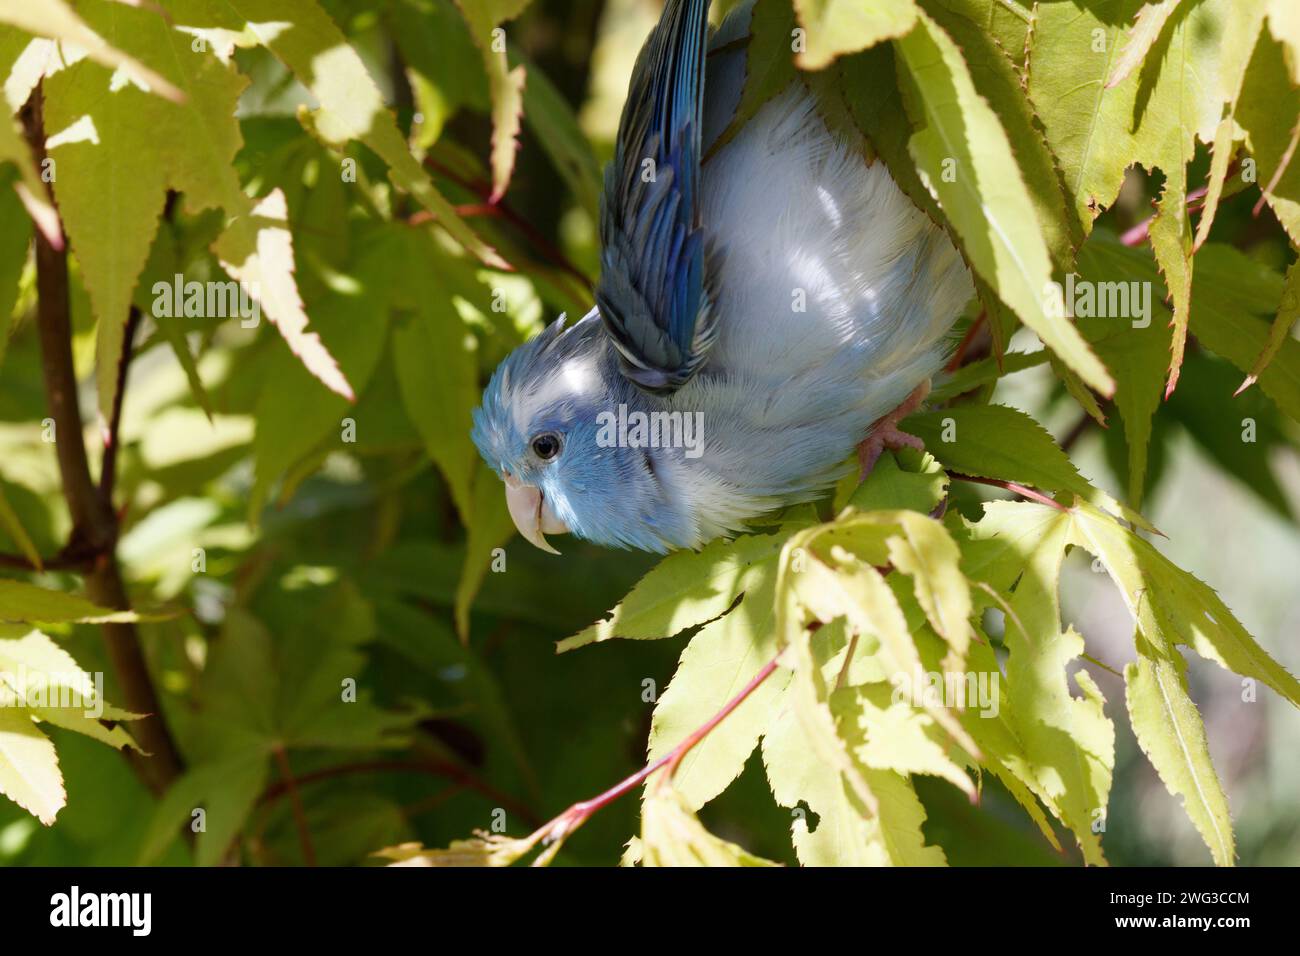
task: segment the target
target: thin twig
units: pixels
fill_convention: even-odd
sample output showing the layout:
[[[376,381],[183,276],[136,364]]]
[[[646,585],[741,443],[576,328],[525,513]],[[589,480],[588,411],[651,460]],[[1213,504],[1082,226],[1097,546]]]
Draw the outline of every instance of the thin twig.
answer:
[[[996,487],[1009,491],[1029,500],[1049,506],[1061,511],[1069,511],[1070,509],[1041,492],[1012,481],[972,476],[948,470],[948,475],[951,479]]]
[[[439,174],[477,195],[485,201],[486,206],[475,206],[471,214],[484,215],[498,215],[516,228],[533,243],[541,254],[555,266],[580,282],[584,290],[589,294],[593,287],[590,278],[559,249],[555,246],[534,226],[504,201],[489,202],[492,191],[491,185],[471,182],[432,158],[426,158],[425,164]],[[411,220],[416,221],[419,214]]]
[[[1095,424],[1100,424],[1085,411],[1079,419],[1063,437],[1059,443],[1060,449],[1068,453],[1082,436]]]
[[[1121,234],[1121,243],[1132,248],[1139,245],[1148,240],[1150,227],[1157,215],[1153,214]],[[1185,204],[1189,213],[1194,205],[1198,204],[1205,199],[1207,187],[1199,187],[1186,195]]]
[[[98,605],[119,610],[131,609],[115,554],[118,532],[118,517],[92,480],[83,438],[84,428],[78,401],[78,386],[72,355],[68,265],[65,252],[55,248],[38,229],[35,239],[38,326],[43,374],[49,414],[54,422],[56,451],[63,493],[73,525],[66,551],[71,554],[89,553],[95,557],[84,579],[88,596]],[[122,690],[126,709],[144,715],[132,728],[147,757],[132,748],[125,751],[135,770],[155,793],[163,792],[181,772],[181,760],[161,715],[161,709],[135,627],[127,622],[102,625],[108,653]],[[38,85],[22,111],[26,137],[39,168],[46,156],[42,114],[43,87]]]
[[[402,816],[409,820],[438,808],[456,796],[467,791],[467,787],[461,784],[454,783],[448,785],[441,790],[429,796],[401,808]]]
[[[298,785],[303,786],[324,780],[364,773],[387,772],[421,773],[450,779],[458,785],[476,792],[518,815],[532,825],[536,825],[539,819],[537,814],[516,799],[495,789],[470,771],[451,762],[426,760],[373,760],[340,765],[302,774],[295,780]],[[259,800],[260,805],[270,803],[286,795],[289,789],[283,780],[268,787]]]
[[[141,311],[133,305],[129,310],[117,372],[116,389],[111,417],[105,437],[105,445],[99,484],[99,492],[110,508],[116,479],[116,467],[120,442],[119,434],[129,368],[133,354],[134,339],[141,319]]]
[[[594,797],[574,804],[538,829],[529,839],[540,839],[549,844],[564,839],[582,825],[594,813],[635,788],[651,775],[662,768],[666,770],[665,780],[670,779],[685,755],[746,699],[777,669],[781,653],[777,654],[732,698],[711,718],[693,732],[667,754]]]
[[[1292,130],[1291,138],[1279,162],[1278,166],[1270,180],[1261,191],[1260,197],[1252,209],[1252,216],[1258,217],[1265,203],[1274,190],[1292,161],[1300,140],[1300,120]]]
[[[310,867],[317,866],[317,859],[308,826],[304,807],[288,758],[287,752],[283,746],[275,746],[274,752],[280,771],[284,788],[288,794],[305,863]]]
[[[51,558],[42,558],[39,569],[27,556],[4,553],[0,553],[0,567],[13,568],[28,571],[50,571],[61,570],[85,572],[92,568],[95,559],[93,555],[85,554],[76,555],[61,553]]]

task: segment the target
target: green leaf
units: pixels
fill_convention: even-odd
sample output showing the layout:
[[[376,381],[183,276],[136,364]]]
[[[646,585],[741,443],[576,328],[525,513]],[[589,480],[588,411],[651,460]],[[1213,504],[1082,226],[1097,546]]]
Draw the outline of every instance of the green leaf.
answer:
[[[265,788],[269,774],[269,762],[263,753],[246,751],[232,754],[188,770],[171,785],[156,806],[140,850],[137,865],[147,865],[156,860],[176,838],[182,825],[196,833],[194,857],[196,865],[212,866],[221,862]]]
[[[977,92],[987,100],[1004,127],[1036,211],[1055,271],[1068,272],[1076,250],[1086,234],[1072,203],[1066,201],[1060,173],[1023,87],[1024,80],[1013,58],[1023,58],[1031,22],[1027,14],[1016,15],[1018,7],[995,0],[926,0],[923,7],[959,46]]]
[[[774,628],[775,558],[750,574],[742,602],[723,617],[704,626],[683,650],[676,673],[656,704],[651,727],[647,759],[651,764],[671,751],[737,695],[777,653],[778,645]],[[790,672],[778,669],[744,700],[730,715],[684,756],[673,775],[673,785],[690,808],[695,811],[718,795],[740,774],[766,726],[773,706],[782,693]],[[646,784],[650,790],[657,785],[652,779]]]
[[[1226,247],[1209,242],[1198,255],[1204,286],[1198,283],[1196,307],[1193,311],[1191,328],[1200,343],[1246,373],[1255,367],[1259,359],[1270,347],[1274,335],[1269,322],[1250,314],[1257,309],[1282,312],[1279,304],[1281,292],[1276,283],[1277,276],[1264,275],[1274,280],[1274,289],[1259,281],[1257,274],[1242,276],[1245,257]],[[1285,414],[1300,422],[1300,342],[1288,337],[1283,339],[1271,360],[1260,372],[1257,381],[1260,388]],[[1246,278],[1249,292],[1239,293],[1236,285]],[[1235,272],[1238,277],[1231,285],[1226,279]]]
[[[495,559],[494,551],[504,546],[517,531],[507,509],[502,483],[497,475],[480,461],[471,488],[471,512],[467,521],[468,539],[460,579],[455,593],[454,612],[457,633],[463,643],[468,643],[470,609],[489,567]]]
[[[53,743],[39,730],[24,708],[0,707],[0,791],[47,826],[52,825],[57,814],[66,802],[66,794]]]
[[[892,770],[904,776],[911,774],[928,774],[944,778],[974,799],[977,792],[972,780],[948,755],[949,740],[932,718],[898,695],[890,684],[877,683],[840,689],[830,695],[830,706],[846,742],[862,765],[878,770]]]
[[[477,341],[455,310],[450,291],[442,287],[427,263],[440,261],[436,247],[422,237],[411,237],[411,253],[404,261],[404,268],[410,270],[407,282],[413,314],[393,329],[393,357],[406,411],[424,441],[425,449],[444,476],[463,521],[468,524],[471,512],[470,487],[478,457],[470,437],[473,410],[479,399]]]
[[[1273,38],[1284,46],[1293,84],[1300,87],[1300,9],[1285,0],[1270,0],[1267,11],[1269,31]]]
[[[983,679],[990,693],[986,707],[983,700],[973,703],[968,693],[966,708],[960,714],[961,722],[982,753],[980,765],[993,773],[1031,817],[1048,843],[1060,853],[1061,848],[1056,834],[1039,804],[1039,799],[1058,817],[1060,813],[1056,800],[1041,782],[1016,732],[1016,696],[1012,687],[1003,677],[995,652],[986,639],[972,644],[968,666],[977,683]],[[929,672],[940,667],[939,657],[947,648],[936,637],[929,642],[922,633],[918,639],[924,665]]]
[[[1166,394],[1173,392],[1180,374],[1191,307],[1193,237],[1187,201],[1187,164],[1193,159],[1196,141],[1213,142],[1226,100],[1231,98],[1246,59],[1239,52],[1252,33],[1232,28],[1231,23],[1251,17],[1228,0],[1206,0],[1176,11],[1163,34],[1157,21],[1173,12],[1169,2],[1147,9],[1123,56],[1119,56],[1116,19],[1129,20],[1133,5],[1100,3],[1085,13],[1063,5],[1043,8],[1034,29],[1029,68],[1031,94],[1066,175],[1066,185],[1086,222],[1115,199],[1125,169],[1134,163],[1163,171],[1166,179],[1148,235],[1173,301],[1174,328]],[[1127,70],[1128,52],[1158,36],[1140,76]],[[1225,35],[1235,37],[1235,43],[1224,43]]]
[[[594,221],[598,221],[601,184],[600,169],[590,143],[568,102],[541,70],[531,67],[523,93],[523,116],[555,168],[563,179],[579,205]]]
[[[941,465],[929,453],[916,453],[909,449],[904,449],[892,454],[882,455],[868,477],[852,492],[846,503],[858,511],[891,510],[910,510],[925,514],[933,512],[947,493],[948,479]],[[910,466],[904,470],[903,464]]]
[[[103,608],[82,597],[39,587],[15,580],[0,579],[0,621],[16,622],[63,623],[127,623],[142,620],[141,616],[135,611],[117,611]]]
[[[1238,394],[1256,382],[1287,342],[1293,341],[1291,331],[1300,317],[1300,260],[1296,260],[1287,270],[1282,300],[1276,316],[1271,326],[1267,343],[1252,367],[1246,378],[1234,394]]]
[[[471,37],[463,16],[450,0],[399,0],[391,5],[392,33],[406,65],[416,105],[423,118],[412,129],[414,144],[425,150],[440,139],[445,125],[462,106],[483,111],[488,109],[487,81],[480,68],[481,56]]]
[[[1261,648],[1211,588],[1175,565],[1146,541],[1085,501],[1074,507],[1071,541],[1100,558],[1122,595],[1136,627],[1166,657],[1178,643],[1192,646],[1197,653],[1240,675],[1262,681],[1294,704],[1300,707],[1300,683]]]
[[[960,552],[946,529],[937,520],[913,511],[875,511],[863,514],[847,511],[839,516],[834,524],[824,528],[817,542],[821,550],[829,547],[832,561],[843,565],[843,558],[836,555],[836,549],[841,548],[875,568],[887,565],[911,578],[917,603],[936,632],[951,646],[952,654],[946,663],[951,670],[962,670],[972,634],[970,625],[971,601],[966,579],[959,569]],[[917,663],[901,643],[893,646],[904,654],[895,661],[903,666]]]
[[[805,48],[798,53],[797,62],[801,70],[818,70],[824,68],[840,55],[864,50],[882,41],[902,36],[912,29],[917,20],[918,12],[913,0],[794,0],[794,5],[806,34]]]
[[[402,844],[377,851],[374,855],[391,861],[388,866],[431,867],[508,867],[536,846],[536,839],[516,839],[484,832],[470,839],[453,841],[447,849],[429,849],[415,842]]]
[[[323,443],[344,449],[344,418],[353,420],[358,435],[372,425],[355,417],[347,399],[337,394],[323,394],[314,384],[310,372],[288,354],[278,350],[268,356],[256,407],[256,431],[253,445],[257,477],[248,504],[250,520],[256,525],[272,484],[288,470]],[[314,307],[314,323],[321,340],[341,357],[343,372],[356,387],[365,390],[379,365],[387,335],[390,310],[384,306],[383,257],[387,248],[381,240],[360,265],[357,287],[322,298]]]
[[[1142,504],[1153,418],[1162,398],[1161,382],[1168,359],[1171,338],[1168,310],[1161,306],[1159,293],[1149,293],[1150,310],[1142,326],[1130,299],[1129,316],[1076,318],[1077,325],[1114,374],[1117,384],[1115,402],[1124,424],[1124,436],[1128,447],[1127,499],[1137,508]],[[1081,280],[1092,283],[1098,299],[1112,289],[1126,290],[1119,283],[1143,283],[1126,289],[1161,289],[1161,281],[1149,250],[1126,247],[1108,233],[1099,230],[1092,235],[1079,255],[1079,272]]]
[[[1135,149],[1131,130],[1137,78],[1131,75],[1116,88],[1106,88],[1123,47],[1122,26],[1133,19],[1141,0],[1098,0],[1084,8],[1068,4],[1044,4],[1037,6],[1027,48],[1027,92],[1062,171],[1067,195],[1087,232],[1096,216],[1114,201]]]
[[[63,247],[63,239],[58,213],[50,202],[46,188],[37,174],[29,148],[15,120],[4,115],[0,120],[0,164],[11,162],[17,167],[21,178],[11,186],[31,220],[55,249]],[[0,317],[3,334],[7,339],[9,314],[7,309]],[[13,242],[26,231],[26,226],[18,226],[8,241]],[[13,214],[13,207],[6,201],[6,222],[13,221],[7,217]]]
[[[42,561],[39,553],[35,545],[25,529],[19,517],[4,495],[2,487],[0,489],[0,528],[15,542],[25,558],[30,562],[35,569],[42,570]]]
[[[1176,653],[1167,658],[1146,645],[1139,634],[1139,658],[1125,667],[1126,696],[1131,723],[1139,743],[1171,794],[1182,798],[1184,808],[1209,848],[1217,865],[1232,866],[1235,852],[1228,802],[1211,761],[1202,720],[1187,691],[1185,666]]]
[[[840,732],[829,704],[830,689],[813,648],[812,638],[816,623],[829,624],[842,615],[851,631],[860,637],[870,635],[880,643],[877,653],[886,674],[916,674],[920,669],[920,659],[898,599],[875,566],[889,547],[889,539],[897,527],[884,512],[860,516],[849,514],[835,524],[816,527],[792,536],[783,551],[778,586],[778,634],[784,635],[795,673],[791,688],[791,705],[807,739],[827,766],[838,769],[851,789],[854,800],[874,814],[878,808],[866,773]],[[925,706],[925,711],[960,745],[975,754],[979,750],[950,712],[938,704]]]
[[[0,171],[0,220],[7,224],[0,236],[0,365],[6,353],[23,272],[28,261],[32,243],[32,227],[17,190],[28,188],[24,183],[14,183],[14,189],[6,188],[7,176]],[[8,124],[0,121],[0,140]],[[0,155],[5,150],[0,143]]]
[[[924,441],[928,451],[951,470],[978,477],[1016,481],[1041,489],[1056,491],[1066,490],[1086,496],[1093,494],[1091,487],[1045,429],[1021,410],[1002,405],[959,405],[951,408],[918,413],[906,419],[901,427]]]
[[[173,0],[173,15],[179,24],[199,21],[205,29],[221,28],[231,40],[243,44],[256,43],[265,46],[310,90],[320,107],[312,113],[314,130],[327,142],[336,146],[355,140],[364,143],[387,164],[390,178],[397,187],[413,196],[459,244],[492,267],[507,267],[494,250],[477,237],[434,186],[430,178],[411,153],[379,91],[361,59],[329,16],[312,0]]]
[[[113,707],[101,698],[97,682],[77,665],[73,657],[39,631],[8,627],[0,628],[0,723],[0,791],[49,826],[67,799],[54,745],[35,725],[43,721],[96,739],[118,748],[135,745],[133,739],[117,722],[137,717]]]
[[[869,814],[878,813],[878,805],[864,773],[839,735],[828,699],[830,692],[811,640],[816,623],[829,624],[842,615],[857,632],[875,633],[871,626],[865,629],[860,625],[866,609],[887,620],[877,629],[890,628],[888,638],[896,644],[907,639],[906,633],[899,634],[898,629],[902,616],[883,581],[874,581],[880,574],[868,565],[864,571],[869,592],[845,587],[845,581],[819,560],[808,561],[806,546],[819,530],[815,528],[795,534],[782,548],[777,581],[777,616],[776,631],[795,673],[789,692],[790,707],[814,756],[838,779],[842,778],[855,804]]]
[[[869,866],[892,865],[937,866],[947,863],[941,848],[926,845],[921,828],[926,813],[907,779],[893,772],[865,770],[878,806],[875,815],[869,812],[839,774],[830,774],[805,739],[792,710],[787,709],[778,713],[763,741],[763,757],[771,789],[778,804],[793,809],[792,836],[797,855],[804,866]],[[814,831],[800,804],[805,803],[820,818]]]
[[[121,70],[130,83],[176,102],[184,101],[185,95],[166,78],[110,43],[77,15],[76,11],[64,0],[43,0],[39,5],[22,0],[0,0],[0,22],[8,23],[29,33],[61,41],[83,51],[92,60],[111,70]],[[151,16],[158,16],[162,11],[152,11]]]
[[[1189,380],[1196,386],[1179,390],[1165,406],[1172,418],[1182,424],[1188,435],[1224,473],[1235,477],[1247,489],[1288,521],[1294,520],[1292,505],[1278,478],[1275,464],[1283,459],[1291,445],[1287,435],[1288,424],[1283,414],[1262,391],[1254,390],[1230,399],[1240,380],[1230,363],[1204,350],[1188,355]],[[1224,414],[1225,404],[1232,414]]]
[[[1151,0],[1138,13],[1123,50],[1111,73],[1106,85],[1110,89],[1120,84],[1144,59],[1180,0]]]
[[[1104,699],[1086,670],[1074,673],[1083,698],[1071,695],[1066,668],[1084,653],[1084,640],[1071,628],[1062,629],[1059,602],[1060,572],[1071,530],[1071,515],[1036,504],[988,503],[982,521],[972,526],[978,559],[967,566],[972,576],[991,572],[993,586],[1001,591],[1019,578],[1005,614],[1005,641],[1009,651],[1006,676],[1017,697],[1012,721],[1039,788],[1047,794],[1062,822],[1073,832],[1087,862],[1101,865],[1106,861],[1094,825],[1104,821],[1114,765],[1114,728],[1103,711]]]
[[[618,637],[629,639],[657,639],[671,636],[719,617],[729,609],[739,595],[765,584],[786,539],[786,534],[743,535],[732,541],[716,540],[698,552],[681,551],[668,556],[640,581],[609,616],[556,645],[559,653]]]
[[[694,866],[725,867],[774,866],[778,864],[752,854],[737,845],[724,840],[707,831],[695,816],[687,800],[670,785],[656,785],[651,787],[642,805],[641,866]]]
[[[1020,371],[1040,365],[1051,360],[1052,354],[1049,350],[1041,349],[1030,353],[1016,351],[987,357],[963,366],[951,375],[938,382],[929,397],[930,404],[939,404],[969,392],[995,383],[1002,378]]]
[[[799,76],[794,64],[794,49],[796,45],[796,24],[794,11],[788,0],[755,0],[750,16],[748,45],[744,53],[745,73],[744,83],[731,120],[709,149],[714,154],[728,143],[735,135],[765,105]]]
[[[152,12],[112,3],[86,9],[98,28],[124,49],[150,54],[187,94],[183,103],[173,103],[145,93],[130,84],[116,89],[110,70],[83,60],[45,80],[45,131],[50,138],[48,151],[59,171],[53,188],[98,319],[97,378],[101,418],[107,422],[114,402],[126,320],[135,284],[146,262],[169,188],[183,192],[190,211],[222,207],[229,223],[213,247],[227,272],[245,287],[310,372],[338,394],[353,397],[350,386],[315,333],[305,330],[308,323],[294,278],[295,263],[284,196],[275,190],[256,203],[245,194],[232,162],[243,141],[234,110],[247,81],[212,56],[193,52],[190,39]]]
[[[852,119],[868,140],[870,148],[883,159],[891,176],[912,202],[936,222],[942,222],[942,215],[929,188],[923,181],[909,152],[909,143],[913,130],[905,109],[899,78],[900,67],[893,45],[881,44],[860,53],[844,57],[822,75],[839,75],[845,101]],[[981,280],[976,276],[977,291]]]
[[[904,421],[903,427],[924,441],[928,450],[951,470],[971,476],[1011,481],[1054,492],[1068,491],[1095,502],[1149,531],[1157,531],[1142,516],[1094,487],[1080,475],[1073,463],[1044,428],[1030,417],[1017,409],[999,405],[964,405],[912,415]]]
[[[1004,130],[989,104],[978,94],[959,49],[933,20],[922,12],[915,30],[894,43],[905,71],[905,99],[917,128],[908,145],[921,177],[954,228],[972,267],[993,286],[1000,299],[1091,387],[1108,396],[1114,392],[1114,382],[1078,332],[1048,300],[1052,270],[1048,250],[1033,203]]]
[[[1295,74],[1296,56],[1295,47],[1273,42],[1268,34],[1260,34],[1246,69],[1234,118],[1245,133],[1250,154],[1255,163],[1253,179],[1289,237],[1293,247],[1300,247],[1300,164],[1295,161],[1297,129],[1296,118],[1300,113],[1300,83]],[[1269,10],[1269,31],[1276,36],[1279,24],[1294,23],[1294,14],[1274,13],[1277,5]]]
[[[951,646],[951,654],[946,664],[948,670],[962,671],[973,634],[969,620],[972,604],[967,580],[959,568],[960,554],[957,546],[943,525],[936,520],[903,510],[896,515],[902,534],[890,537],[887,541],[890,562],[894,568],[912,578],[916,597],[932,627]]]
[[[493,124],[491,158],[493,188],[490,203],[499,201],[508,188],[518,149],[525,100],[526,70],[522,65],[511,69],[508,60],[502,23],[517,16],[528,4],[529,0],[492,0],[488,3],[477,0],[455,0],[469,27],[472,38],[482,52],[489,85]]]

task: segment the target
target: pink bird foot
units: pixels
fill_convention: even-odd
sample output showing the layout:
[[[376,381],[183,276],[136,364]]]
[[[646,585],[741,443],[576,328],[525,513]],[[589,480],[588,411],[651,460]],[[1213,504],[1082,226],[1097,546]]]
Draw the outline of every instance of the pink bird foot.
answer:
[[[896,408],[875,422],[868,435],[857,447],[860,466],[859,481],[865,480],[886,448],[896,450],[905,447],[911,447],[924,452],[924,444],[918,437],[901,431],[897,424],[917,410],[929,394],[931,386],[928,380],[920,385]]]

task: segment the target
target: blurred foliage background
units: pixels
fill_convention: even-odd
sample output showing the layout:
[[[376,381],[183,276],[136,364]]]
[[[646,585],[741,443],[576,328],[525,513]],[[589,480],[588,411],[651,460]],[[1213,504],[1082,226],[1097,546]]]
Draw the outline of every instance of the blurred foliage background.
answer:
[[[416,200],[388,185],[384,161],[359,143],[341,149],[305,133],[298,111],[316,102],[297,77],[263,46],[232,51],[249,84],[238,97],[238,178],[253,195],[283,190],[294,244],[297,283],[313,323],[356,389],[356,405],[321,388],[272,331],[215,318],[144,319],[137,330],[119,436],[120,559],[134,606],[179,605],[189,613],[137,627],[187,773],[165,798],[155,798],[116,751],[52,728],[69,797],[53,828],[0,799],[0,862],[19,865],[213,862],[363,864],[376,849],[408,840],[441,847],[479,827],[521,833],[642,766],[653,703],[645,689],[666,687],[685,639],[620,642],[557,657],[553,645],[610,609],[654,562],[648,555],[608,552],[569,540],[562,560],[530,549],[503,518],[499,483],[481,470],[459,415],[510,348],[562,312],[585,314],[597,265],[595,203],[634,56],[660,9],[656,0],[536,0],[508,27],[511,62],[526,67],[521,144],[505,198],[492,204],[492,118],[483,59],[452,0],[321,0],[364,64],[438,189],[514,270],[490,269],[449,242]],[[1192,343],[1187,386],[1156,411],[1145,509],[1156,525],[1175,532],[1161,549],[1215,587],[1251,631],[1293,672],[1300,670],[1300,615],[1294,599],[1300,544],[1293,513],[1300,496],[1296,425],[1257,395],[1243,397],[1265,438],[1245,452],[1233,428],[1206,428],[1207,410],[1241,380],[1235,368]],[[1243,720],[1238,678],[1193,661],[1190,680],[1237,823],[1242,862],[1300,863],[1300,714],[1266,692]],[[35,270],[24,233],[13,276],[0,274],[0,326],[0,432],[0,489],[40,554],[58,554],[70,530],[53,449],[39,435],[47,412],[36,323]],[[1121,731],[1105,848],[1114,865],[1204,864],[1205,848],[1126,733]],[[941,781],[918,780],[930,837],[958,864],[1066,864],[992,780],[977,807]],[[1000,380],[995,395],[1049,425],[1090,480],[1118,495],[1126,485],[1127,453],[1118,415],[1104,432],[1083,415],[1043,365]],[[700,814],[712,831],[768,858],[792,863],[789,813],[772,802],[756,753],[743,777]],[[226,277],[210,249],[222,217],[169,200],[134,301],[146,311],[155,279]],[[1080,556],[1067,569],[1065,614],[1111,667],[1130,657],[1131,624],[1117,596]],[[1280,271],[1290,258],[1285,237],[1249,190],[1223,200],[1213,238],[1241,251],[1229,272]],[[638,827],[635,797],[603,809],[564,847],[557,864],[611,864]],[[93,450],[96,322],[75,256],[70,279],[75,361]],[[1135,169],[1098,225],[1120,234],[1148,217],[1162,182]],[[85,670],[107,672],[107,699],[122,699],[97,626],[51,628]],[[176,837],[194,805],[208,808],[207,832],[196,846]],[[7,27],[0,66],[11,66],[30,38]],[[23,579],[76,591],[78,575],[55,570]],[[953,504],[972,511],[990,490],[959,486]],[[6,207],[0,243],[11,242],[20,210]],[[1203,182],[1211,157],[1202,146],[1188,177]],[[1100,675],[1107,699],[1122,699],[1122,681]],[[0,528],[0,552],[21,553],[22,543]],[[339,686],[350,678],[358,701],[339,708]],[[360,171],[354,185],[339,175],[347,159]],[[492,568],[493,548],[504,548],[504,571]],[[77,5],[88,20],[103,2]]]

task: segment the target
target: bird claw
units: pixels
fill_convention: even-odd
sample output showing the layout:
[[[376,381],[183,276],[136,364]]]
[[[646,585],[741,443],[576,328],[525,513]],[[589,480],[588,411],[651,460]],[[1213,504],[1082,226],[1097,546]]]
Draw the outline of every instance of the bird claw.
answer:
[[[921,439],[898,428],[899,423],[918,409],[930,391],[930,384],[927,380],[919,386],[896,408],[877,421],[867,436],[857,447],[860,468],[859,481],[865,480],[873,470],[880,456],[886,449],[897,450],[908,447],[924,452],[924,444]]]

